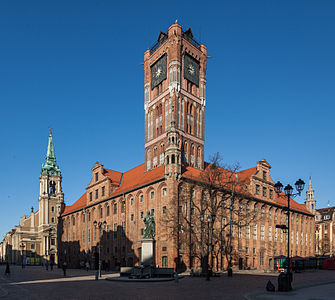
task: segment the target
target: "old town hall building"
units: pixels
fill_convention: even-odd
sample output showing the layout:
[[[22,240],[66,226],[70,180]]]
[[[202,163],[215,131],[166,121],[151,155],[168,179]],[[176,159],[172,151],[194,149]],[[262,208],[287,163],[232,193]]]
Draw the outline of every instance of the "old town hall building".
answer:
[[[140,265],[145,216],[149,213],[155,218],[154,256],[155,264],[161,267],[195,268],[201,265],[205,255],[214,269],[224,269],[231,256],[233,264],[246,268],[274,268],[274,258],[286,255],[287,233],[275,225],[291,223],[291,256],[314,256],[315,242],[313,212],[304,205],[291,200],[291,218],[287,219],[287,199],[283,193],[276,195],[270,171],[272,166],[264,159],[251,168],[244,170],[223,169],[214,162],[204,162],[205,133],[206,79],[207,47],[194,39],[191,29],[183,30],[179,24],[172,24],[166,32],[160,32],[157,43],[144,53],[144,106],[145,120],[144,163],[124,172],[107,168],[97,161],[91,170],[92,176],[82,195],[74,204],[65,207],[58,220],[58,252],[59,262],[66,261],[69,266],[78,267],[87,260],[92,267],[96,266],[100,257],[104,264],[110,267]],[[58,173],[49,175],[46,182],[41,174],[41,199],[49,199],[40,204],[40,214],[45,211],[52,212],[52,206],[57,212],[63,201]],[[46,222],[40,215],[39,222]],[[55,195],[54,199],[50,192],[51,188]]]
[[[179,24],[172,24],[167,33],[160,32],[157,42],[152,48],[144,53],[144,102],[145,124],[145,154],[144,163],[125,172],[108,169],[98,162],[92,167],[92,178],[82,196],[72,205],[66,207],[61,218],[62,235],[60,252],[63,259],[75,266],[79,266],[80,262],[88,260],[93,264],[97,263],[100,245],[101,259],[110,266],[131,266],[140,264],[141,248],[144,226],[143,219],[148,212],[154,216],[156,224],[155,247],[155,264],[162,267],[173,267],[177,265],[189,268],[200,265],[199,252],[208,251],[207,227],[207,214],[213,216],[213,211],[197,209],[204,199],[210,199],[210,192],[204,182],[204,175],[210,165],[204,161],[204,152],[206,92],[206,75],[207,47],[194,41],[191,29],[184,31]],[[231,233],[227,235],[229,219],[217,209],[213,226],[216,233],[223,227],[225,231],[223,238],[231,237],[234,250],[233,263],[240,263],[243,267],[260,268],[273,268],[273,258],[286,254],[286,233],[279,229],[275,225],[287,222],[285,209],[287,201],[283,194],[277,195],[274,191],[274,184],[270,172],[271,166],[263,159],[255,167],[234,173],[235,179],[246,182],[245,189],[239,202],[240,210],[251,215],[250,221],[242,225],[236,218]],[[303,205],[291,200],[291,256],[307,256],[314,255],[314,220],[312,212]],[[224,253],[217,255],[225,247],[212,244],[211,257],[213,267],[223,268],[228,264]],[[198,226],[204,230],[198,234],[193,228]],[[196,241],[201,234],[202,244]],[[212,243],[215,235],[213,230],[211,238]],[[189,195],[190,200],[185,200],[185,195]],[[225,174],[232,174],[226,170]],[[218,198],[221,192],[217,192]]]

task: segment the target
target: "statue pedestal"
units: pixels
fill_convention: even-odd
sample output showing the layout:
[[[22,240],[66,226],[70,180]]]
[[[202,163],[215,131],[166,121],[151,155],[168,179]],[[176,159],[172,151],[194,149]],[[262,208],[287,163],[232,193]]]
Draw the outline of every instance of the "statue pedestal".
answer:
[[[146,238],[142,239],[141,261],[141,264],[144,265],[151,265],[155,266],[154,255],[154,240],[151,238]]]

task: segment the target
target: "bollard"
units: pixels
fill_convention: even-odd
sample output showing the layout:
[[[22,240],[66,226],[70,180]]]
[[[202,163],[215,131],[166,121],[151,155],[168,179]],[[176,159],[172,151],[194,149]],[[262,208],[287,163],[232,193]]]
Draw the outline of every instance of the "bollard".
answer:
[[[175,282],[178,283],[178,274],[179,273],[175,272]]]
[[[95,280],[98,280],[99,275],[98,277],[99,274],[98,271],[96,271],[95,276]]]
[[[228,276],[228,277],[232,277],[233,274],[232,269],[233,268],[228,268],[227,272]]]

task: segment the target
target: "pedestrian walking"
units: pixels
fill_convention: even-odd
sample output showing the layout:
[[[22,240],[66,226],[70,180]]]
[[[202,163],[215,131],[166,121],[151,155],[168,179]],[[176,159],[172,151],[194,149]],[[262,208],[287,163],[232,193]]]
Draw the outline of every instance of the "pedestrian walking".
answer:
[[[66,277],[66,273],[67,263],[64,261],[62,265],[62,266],[64,277]]]
[[[90,267],[89,263],[90,262],[86,261],[85,266],[87,271],[87,273]]]
[[[10,269],[8,261],[6,263],[5,274],[6,276],[10,276]]]
[[[46,271],[48,271],[48,268],[49,264],[47,260],[45,264],[46,268]]]
[[[53,270],[53,266],[54,264],[52,260],[50,263],[50,268],[52,272]]]

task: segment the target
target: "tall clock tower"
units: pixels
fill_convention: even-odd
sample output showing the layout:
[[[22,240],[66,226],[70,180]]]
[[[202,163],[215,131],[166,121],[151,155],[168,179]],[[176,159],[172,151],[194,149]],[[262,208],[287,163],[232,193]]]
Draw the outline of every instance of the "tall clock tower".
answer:
[[[169,166],[172,162],[175,166],[174,172],[181,172],[181,165],[189,165],[202,170],[204,166],[204,128],[206,96],[206,73],[207,47],[194,41],[191,29],[184,31],[179,24],[173,24],[168,28],[168,33],[160,32],[156,44],[144,53],[144,87],[145,95],[144,99],[145,119],[145,167],[146,171],[150,170],[164,164]]]

